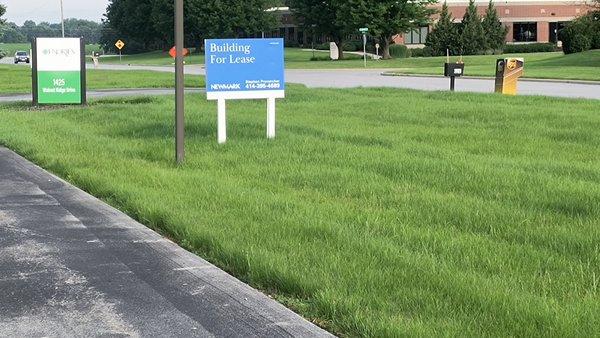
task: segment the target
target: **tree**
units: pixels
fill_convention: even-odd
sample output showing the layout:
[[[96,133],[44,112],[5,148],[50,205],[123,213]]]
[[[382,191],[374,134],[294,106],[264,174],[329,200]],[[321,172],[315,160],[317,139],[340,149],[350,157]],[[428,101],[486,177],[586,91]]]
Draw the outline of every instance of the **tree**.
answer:
[[[426,46],[430,47],[433,55],[446,55],[447,51],[452,55],[456,55],[460,53],[460,39],[458,27],[454,22],[454,19],[449,11],[448,5],[444,1],[438,22],[434,25],[432,31],[427,35]]]
[[[20,27],[15,24],[16,23],[10,22],[5,25],[3,33],[4,33],[2,40],[5,43],[25,43],[27,42],[27,38],[21,31]]]
[[[482,23],[484,34],[486,41],[485,47],[494,51],[499,50],[503,47],[505,43],[506,35],[508,32],[508,27],[506,27],[501,23],[496,9],[492,1],[490,0],[484,17]]]
[[[353,6],[343,0],[332,0],[328,1],[320,0],[290,0],[289,3],[292,11],[305,29],[312,28],[315,33],[329,37],[338,47],[340,60],[344,58],[343,49],[343,44],[346,37],[350,34],[355,33],[354,28],[356,28],[357,16],[348,22],[349,17],[356,14],[358,12],[347,10]]]
[[[478,54],[485,50],[485,38],[480,16],[477,12],[477,8],[475,4],[475,0],[470,0],[460,26],[460,42],[461,54],[470,55]]]
[[[590,12],[585,15],[578,18],[567,24],[564,28],[559,31],[559,38],[563,44],[563,50],[565,54],[568,54],[582,52],[591,49],[600,49],[600,10]]]
[[[371,22],[372,31],[372,35],[376,36],[382,45],[383,58],[387,59],[391,58],[390,51],[390,46],[393,42],[393,37],[399,33],[406,33],[413,29],[421,27],[429,24],[431,15],[436,11],[429,6],[438,0],[368,0],[366,8],[373,8],[372,13],[372,17],[366,22]]]
[[[2,18],[4,15],[6,11],[6,7],[4,5],[0,4],[0,39],[2,39],[4,32],[4,28],[5,22]]]
[[[159,40],[160,34],[155,30],[154,23],[151,19],[152,18],[153,0],[110,0],[106,12],[104,22],[105,26],[103,32],[107,32],[106,28],[120,39],[126,42],[126,49],[130,52],[141,52],[155,49],[160,45]],[[116,41],[106,41],[106,39],[102,39],[105,49],[114,49],[113,45]]]
[[[4,29],[5,23],[5,22],[2,18],[6,11],[6,7],[4,5],[0,4],[0,39],[4,38],[3,37],[5,28]],[[0,59],[4,58],[6,56],[6,52],[5,52],[0,49]]]
[[[186,0],[184,4],[185,18],[186,44],[200,47],[203,43],[204,38],[235,37],[244,37],[260,35],[262,31],[272,31],[276,26],[276,20],[273,13],[265,11],[272,6],[275,0],[256,0],[234,1],[210,0]],[[174,25],[173,0],[110,0],[103,24],[103,33],[102,42],[105,47],[112,48],[115,36],[126,41],[126,49],[130,52],[138,52],[156,49],[168,49],[173,45]]]

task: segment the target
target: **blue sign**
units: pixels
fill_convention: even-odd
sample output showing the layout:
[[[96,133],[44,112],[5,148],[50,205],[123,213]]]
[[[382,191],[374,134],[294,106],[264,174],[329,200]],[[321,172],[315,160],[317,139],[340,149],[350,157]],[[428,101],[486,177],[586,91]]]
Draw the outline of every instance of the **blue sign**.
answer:
[[[284,39],[215,39],[205,40],[206,85],[208,99],[229,98],[258,98],[283,97],[285,88],[284,73]]]

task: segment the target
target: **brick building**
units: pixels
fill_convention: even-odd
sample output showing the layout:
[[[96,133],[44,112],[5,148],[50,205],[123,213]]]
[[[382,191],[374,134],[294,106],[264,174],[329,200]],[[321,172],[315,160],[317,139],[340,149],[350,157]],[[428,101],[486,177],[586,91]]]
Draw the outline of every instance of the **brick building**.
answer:
[[[590,8],[584,0],[493,0],[500,19],[509,29],[506,39],[507,43],[557,42],[557,31],[566,23],[585,13]],[[281,16],[281,24],[278,31],[269,33],[266,35],[284,37],[289,43],[306,45],[313,39],[305,33],[298,25],[289,8],[281,7],[273,10]],[[431,26],[420,28],[408,33],[400,34],[395,38],[396,42],[416,47],[423,45],[431,28]],[[456,23],[460,22],[468,4],[468,0],[446,0]],[[488,5],[488,0],[477,0],[478,13],[483,16]],[[314,37],[317,43],[323,42],[327,38],[321,37]],[[441,1],[436,7],[441,9]],[[437,20],[437,14],[432,20]]]

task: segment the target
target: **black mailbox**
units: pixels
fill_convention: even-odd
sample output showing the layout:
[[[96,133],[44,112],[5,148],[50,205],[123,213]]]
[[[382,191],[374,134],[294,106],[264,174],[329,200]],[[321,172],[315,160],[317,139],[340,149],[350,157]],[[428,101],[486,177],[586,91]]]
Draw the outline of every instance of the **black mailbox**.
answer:
[[[464,63],[445,63],[444,68],[444,76],[449,77],[459,77],[463,75],[464,73]]]

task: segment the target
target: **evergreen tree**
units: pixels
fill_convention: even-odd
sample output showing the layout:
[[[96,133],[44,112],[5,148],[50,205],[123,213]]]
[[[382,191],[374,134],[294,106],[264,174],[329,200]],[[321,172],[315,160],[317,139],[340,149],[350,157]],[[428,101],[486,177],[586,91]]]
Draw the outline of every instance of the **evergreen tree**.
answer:
[[[2,18],[6,11],[6,7],[4,5],[0,4],[0,37],[1,39],[2,30],[5,22]]]
[[[485,49],[486,41],[483,28],[479,14],[477,12],[477,8],[475,4],[475,0],[470,0],[460,27],[460,48],[463,55],[472,55],[482,53]]]
[[[460,52],[459,43],[459,38],[457,26],[454,22],[446,2],[444,2],[438,22],[433,27],[432,31],[427,35],[426,46],[430,47],[432,51],[432,55],[446,55],[448,49],[452,55],[456,55]]]
[[[506,35],[509,29],[503,25],[500,21],[497,11],[492,1],[490,0],[484,17],[482,23],[485,39],[486,37],[486,42],[485,46],[486,48],[494,51],[499,50],[504,46],[505,42]]]
[[[6,7],[4,5],[0,4],[0,39],[2,39],[4,35],[5,27],[5,22],[2,18],[6,11]],[[0,59],[5,56],[5,53],[4,52],[0,50]]]

